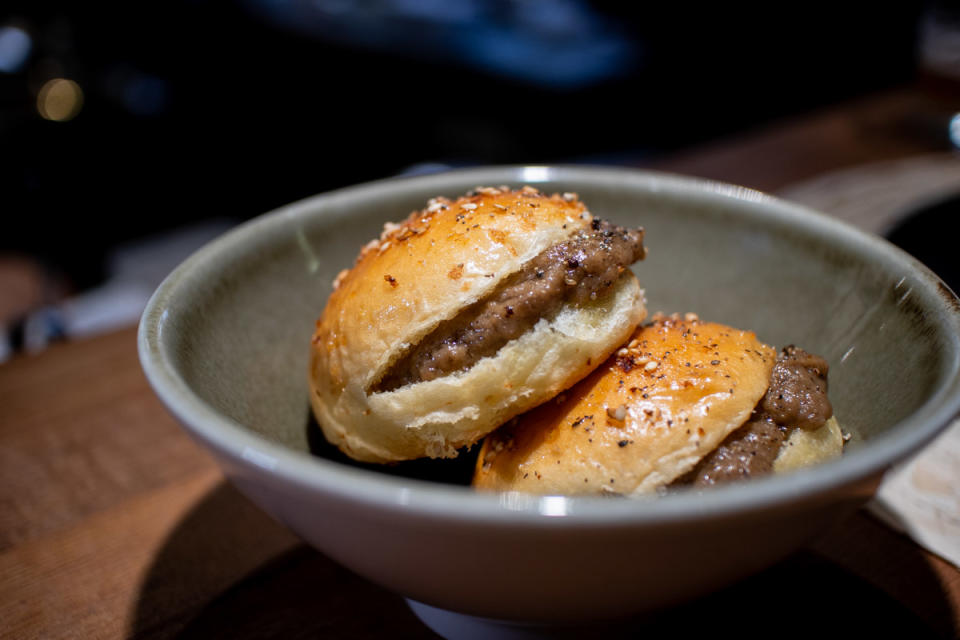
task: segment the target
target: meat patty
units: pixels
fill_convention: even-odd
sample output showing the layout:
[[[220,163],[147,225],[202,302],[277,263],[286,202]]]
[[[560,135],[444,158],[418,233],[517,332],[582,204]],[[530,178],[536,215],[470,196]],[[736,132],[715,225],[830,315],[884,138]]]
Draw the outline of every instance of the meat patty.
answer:
[[[394,364],[372,390],[376,392],[390,391],[412,383],[430,380],[467,369],[482,358],[493,355],[506,343],[524,334],[542,317],[551,317],[565,304],[580,305],[592,300],[614,284],[625,269],[645,256],[642,229],[629,229],[595,219],[590,230],[582,231],[570,239],[547,249],[510,277],[490,295],[472,305],[453,318],[442,323]]]
[[[708,486],[772,472],[774,461],[793,428],[814,430],[822,427],[832,415],[832,407],[827,394],[828,364],[824,359],[791,345],[782,349],[771,373],[770,386],[746,423],[728,436],[719,446],[702,459],[693,470],[678,480],[675,484],[692,484],[696,486]]]

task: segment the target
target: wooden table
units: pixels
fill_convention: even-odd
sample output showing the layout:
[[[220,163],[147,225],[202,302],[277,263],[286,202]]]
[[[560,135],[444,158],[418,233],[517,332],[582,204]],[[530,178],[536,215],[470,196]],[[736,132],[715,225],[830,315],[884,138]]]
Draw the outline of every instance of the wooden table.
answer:
[[[39,355],[19,357],[0,366],[0,638],[86,638],[437,637],[416,619],[399,597],[361,579],[306,546],[259,511],[227,483],[210,458],[186,436],[153,395],[138,365],[134,327],[92,339],[56,345]],[[907,634],[911,637],[960,637],[960,571],[861,512],[838,524],[806,549],[764,573],[707,598],[648,618],[646,632],[702,631],[719,619],[727,625],[750,599],[775,617],[792,610],[787,629],[799,633]],[[652,167],[725,180],[773,191],[799,180],[839,167],[927,151],[937,144],[910,127],[950,105],[955,95],[910,87],[850,103],[659,161]],[[770,629],[760,625],[738,635],[769,636]]]

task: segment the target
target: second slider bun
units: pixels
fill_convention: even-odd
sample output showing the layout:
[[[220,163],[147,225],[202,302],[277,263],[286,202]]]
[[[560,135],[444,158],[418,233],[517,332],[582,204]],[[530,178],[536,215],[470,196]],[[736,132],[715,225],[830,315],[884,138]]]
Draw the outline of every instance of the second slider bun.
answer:
[[[773,461],[771,472],[787,471],[839,455],[843,440],[826,397],[826,362],[790,346],[780,355],[750,332],[700,320],[690,313],[686,318],[662,317],[636,331],[629,342],[588,377],[556,399],[520,417],[488,436],[479,454],[473,484],[478,489],[546,494],[597,494],[644,495],[675,483],[702,486],[743,478],[752,467],[758,473],[765,456]],[[771,415],[795,425],[789,429],[773,421],[757,423]],[[752,457],[748,466],[738,466],[737,456]],[[771,379],[779,381],[771,398]],[[749,421],[751,432],[739,430]]]
[[[317,325],[311,345],[310,380],[312,408],[327,440],[358,461],[387,462],[427,457],[454,457],[458,449],[476,442],[505,421],[541,403],[583,378],[620,345],[645,317],[643,293],[628,264],[643,257],[642,230],[626,230],[594,219],[574,194],[547,196],[530,187],[514,190],[482,187],[456,200],[437,198],[399,224],[387,224],[382,235],[363,248],[353,268],[341,273]],[[485,341],[499,335],[503,344]],[[619,264],[608,263],[617,254]]]

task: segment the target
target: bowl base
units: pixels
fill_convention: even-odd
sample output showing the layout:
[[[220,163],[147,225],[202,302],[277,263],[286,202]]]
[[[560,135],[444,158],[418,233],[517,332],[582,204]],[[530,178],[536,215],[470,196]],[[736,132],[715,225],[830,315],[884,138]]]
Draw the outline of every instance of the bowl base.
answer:
[[[536,640],[593,637],[601,629],[600,637],[616,639],[634,637],[640,624],[638,621],[615,623],[611,625],[593,623],[588,625],[554,624],[547,622],[526,622],[480,617],[434,607],[412,599],[406,599],[407,604],[416,616],[430,629],[447,640]]]

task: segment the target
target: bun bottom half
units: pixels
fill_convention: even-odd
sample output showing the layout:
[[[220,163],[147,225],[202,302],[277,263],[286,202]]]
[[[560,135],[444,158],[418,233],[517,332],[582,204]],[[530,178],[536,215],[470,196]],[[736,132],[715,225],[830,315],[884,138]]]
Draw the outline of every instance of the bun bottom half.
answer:
[[[840,425],[835,416],[831,417],[821,428],[813,430],[794,429],[787,441],[782,445],[779,453],[773,464],[773,473],[785,473],[822,463],[840,456],[842,454],[844,439]]]

